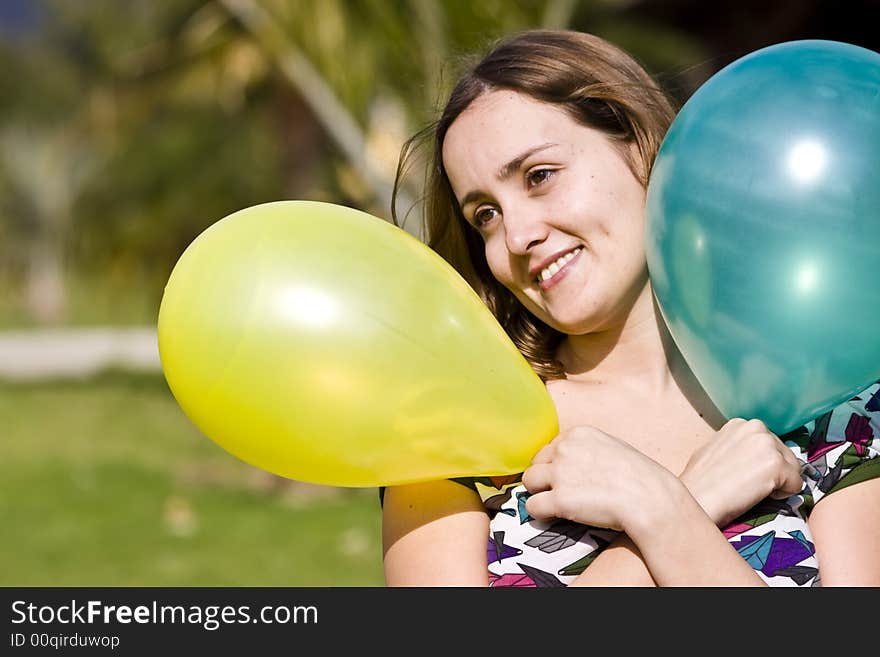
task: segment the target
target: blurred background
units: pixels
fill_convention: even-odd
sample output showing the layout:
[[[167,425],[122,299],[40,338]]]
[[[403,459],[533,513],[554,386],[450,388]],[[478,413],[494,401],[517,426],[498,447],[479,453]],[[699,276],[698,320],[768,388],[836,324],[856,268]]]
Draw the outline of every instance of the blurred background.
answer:
[[[277,199],[311,199],[351,206],[387,219],[398,151],[407,137],[431,120],[454,79],[460,58],[501,36],[530,26],[578,29],[602,35],[632,52],[681,103],[719,68],[763,45],[804,38],[834,39],[878,50],[878,1],[526,0],[1,0],[0,5],[0,477],[0,522],[7,538],[0,543],[0,585],[189,586],[382,586],[380,509],[376,489],[341,489],[281,479],[238,461],[199,433],[176,405],[159,368],[155,325],[164,285],[183,249],[206,227],[238,209]],[[418,236],[419,174],[407,178],[402,211],[414,207],[405,228]]]

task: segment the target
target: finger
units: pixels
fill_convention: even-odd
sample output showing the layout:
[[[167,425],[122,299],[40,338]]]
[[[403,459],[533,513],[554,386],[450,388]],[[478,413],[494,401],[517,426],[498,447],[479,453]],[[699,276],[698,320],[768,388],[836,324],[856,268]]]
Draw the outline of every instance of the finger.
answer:
[[[526,510],[531,517],[538,520],[549,519],[555,517],[555,508],[554,495],[553,491],[546,491],[537,493],[532,495],[526,500],[525,505]]]
[[[549,463],[541,463],[531,466],[524,471],[521,481],[526,490],[532,493],[536,493],[548,490],[552,487],[551,466]]]
[[[790,470],[787,479],[787,486],[785,490],[790,492],[791,495],[797,494],[803,490],[804,484],[803,465],[791,449],[780,440],[780,444],[787,462],[790,464]]]
[[[787,462],[797,469],[801,469],[801,463],[798,459],[794,452],[790,448],[780,441],[780,448]]]
[[[792,490],[783,488],[774,490],[769,496],[770,498],[778,500],[785,500],[794,495],[798,494],[802,489],[801,485],[796,488],[798,489]]]
[[[727,420],[721,429],[732,429],[744,426],[746,425],[747,421],[746,419],[739,417],[735,417]]]
[[[804,484],[800,462],[792,455],[791,461],[786,457],[786,463],[783,469],[784,478],[782,484],[775,490],[771,493],[770,497],[777,499],[785,499],[800,492],[803,488]],[[786,451],[790,453],[786,448]]]
[[[765,423],[761,420],[757,418],[751,418],[745,421],[745,425],[749,430],[760,433],[770,433]]]
[[[540,449],[535,455],[532,460],[533,464],[552,462],[555,451],[555,446],[553,442],[551,442]]]

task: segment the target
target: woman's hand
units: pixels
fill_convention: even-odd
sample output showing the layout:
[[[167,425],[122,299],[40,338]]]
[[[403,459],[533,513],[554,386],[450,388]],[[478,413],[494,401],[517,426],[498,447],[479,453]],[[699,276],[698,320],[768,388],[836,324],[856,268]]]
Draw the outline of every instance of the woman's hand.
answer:
[[[523,472],[522,483],[531,494],[526,503],[526,509],[531,516],[538,519],[558,517],[593,526],[625,531],[630,524],[640,522],[646,514],[651,514],[658,503],[666,503],[676,488],[684,489],[672,473],[625,442],[590,426],[577,426],[561,433],[537,453],[530,467]]]
[[[694,452],[679,477],[704,510],[720,528],[725,526],[765,498],[783,499],[802,491],[801,465],[790,449],[760,421],[736,418],[727,422],[709,442]]]
[[[735,423],[719,432],[727,449],[706,447],[693,457],[683,482],[668,470],[625,442],[590,426],[579,426],[563,432],[537,454],[523,474],[522,483],[532,495],[526,501],[526,509],[535,519],[558,517],[589,525],[624,531],[638,550],[653,581],[660,586],[764,585],[763,581],[730,544],[685,485],[686,480],[707,500],[721,509],[720,515],[729,514],[732,507],[743,506],[763,498],[757,485],[745,486],[753,492],[743,498],[737,487],[727,487],[731,467],[790,474],[786,467],[774,468],[756,463],[752,459],[781,460],[786,456],[779,451],[767,449],[773,445],[768,436],[759,437],[755,423],[745,430]],[[769,492],[793,489],[788,477],[774,480]],[[740,495],[736,503],[725,505],[730,495]],[[747,454],[740,454],[742,445],[747,446]],[[743,487],[743,477],[733,477]],[[767,457],[775,451],[777,457]]]

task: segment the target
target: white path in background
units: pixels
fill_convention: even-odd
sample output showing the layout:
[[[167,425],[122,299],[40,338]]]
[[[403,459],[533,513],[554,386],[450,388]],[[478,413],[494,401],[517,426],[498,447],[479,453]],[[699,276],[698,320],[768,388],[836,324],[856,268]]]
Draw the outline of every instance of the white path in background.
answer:
[[[145,371],[161,371],[156,330],[152,327],[90,327],[86,328],[40,329],[0,332],[0,378],[11,380],[33,380],[61,377],[84,377],[109,368],[116,368]]]

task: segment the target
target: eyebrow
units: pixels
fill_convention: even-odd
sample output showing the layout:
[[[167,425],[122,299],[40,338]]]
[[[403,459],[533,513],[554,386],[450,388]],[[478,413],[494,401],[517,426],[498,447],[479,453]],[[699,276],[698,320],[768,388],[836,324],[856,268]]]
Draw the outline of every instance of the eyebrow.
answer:
[[[509,179],[521,166],[528,158],[537,153],[547,149],[559,145],[555,143],[547,142],[530,148],[515,157],[500,168],[496,174],[497,179],[501,181]],[[483,192],[475,190],[467,193],[460,203],[460,208],[464,208],[470,202],[480,199],[485,195]]]

